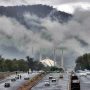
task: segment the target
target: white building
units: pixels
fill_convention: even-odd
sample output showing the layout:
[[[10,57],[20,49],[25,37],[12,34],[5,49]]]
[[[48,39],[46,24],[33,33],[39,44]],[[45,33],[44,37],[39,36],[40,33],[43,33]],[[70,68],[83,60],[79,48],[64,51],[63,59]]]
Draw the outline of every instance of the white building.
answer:
[[[50,59],[46,59],[39,61],[46,66],[54,66],[54,61]]]

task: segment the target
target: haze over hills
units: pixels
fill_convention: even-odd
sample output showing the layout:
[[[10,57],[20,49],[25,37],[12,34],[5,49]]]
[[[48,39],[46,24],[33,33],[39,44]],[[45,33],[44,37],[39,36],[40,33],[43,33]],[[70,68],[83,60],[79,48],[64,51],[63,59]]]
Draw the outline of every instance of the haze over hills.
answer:
[[[53,50],[54,46],[56,48],[56,47],[59,49],[56,49],[56,57],[57,61],[60,63],[61,52],[60,50],[61,44],[67,48],[64,53],[65,65],[69,66],[72,64],[73,67],[76,57],[83,54],[87,52],[89,52],[89,48],[90,42],[87,38],[89,38],[89,33],[88,29],[90,25],[88,25],[89,21],[89,11],[76,11],[73,15],[63,12],[59,11],[54,8],[50,6],[38,4],[38,5],[12,6],[4,7],[5,6],[0,6],[0,48],[0,54],[6,57],[7,58],[25,58],[26,55],[32,56],[32,46],[34,49],[34,54],[33,56],[38,58],[40,50],[41,47],[41,52],[43,56],[44,57],[48,57],[51,59],[53,59]],[[86,14],[86,15],[84,14],[85,12]],[[71,64],[69,63],[72,62]],[[82,14],[82,18],[81,16]]]
[[[4,15],[11,18],[14,18],[22,24],[26,26],[27,28],[32,29],[33,29],[34,32],[35,30],[34,31],[35,27],[37,30],[41,29],[39,30],[44,29],[45,29],[45,28],[41,26],[33,25],[33,23],[31,23],[34,22],[38,24],[41,22],[31,19],[33,20],[29,20],[29,21],[33,21],[32,22],[30,23],[26,21],[24,16],[28,13],[28,14],[37,16],[38,17],[42,19],[43,18],[51,18],[52,21],[59,21],[61,23],[65,22],[63,23],[65,23],[70,19],[72,15],[69,14],[64,12],[58,11],[54,8],[46,5],[30,5],[32,6],[29,5],[27,6],[12,6],[6,7],[0,6],[0,15],[3,16]]]

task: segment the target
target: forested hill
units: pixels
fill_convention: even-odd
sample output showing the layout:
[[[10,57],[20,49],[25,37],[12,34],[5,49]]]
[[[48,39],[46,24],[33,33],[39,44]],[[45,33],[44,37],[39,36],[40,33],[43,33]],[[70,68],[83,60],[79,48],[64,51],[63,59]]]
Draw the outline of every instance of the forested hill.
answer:
[[[37,5],[31,5],[23,6],[25,5],[19,6],[7,6],[9,7],[0,6],[0,15],[2,16],[6,16],[11,18],[15,18],[17,20],[22,24],[26,26],[28,28],[32,27],[32,24],[29,23],[28,25],[24,18],[24,16],[27,12],[28,13],[32,15],[34,15],[40,18],[47,18],[48,17],[52,19],[53,20],[57,20],[61,23],[66,22],[69,20],[70,20],[70,19],[72,15],[64,12],[58,11],[54,8],[46,5],[42,5],[41,4]]]

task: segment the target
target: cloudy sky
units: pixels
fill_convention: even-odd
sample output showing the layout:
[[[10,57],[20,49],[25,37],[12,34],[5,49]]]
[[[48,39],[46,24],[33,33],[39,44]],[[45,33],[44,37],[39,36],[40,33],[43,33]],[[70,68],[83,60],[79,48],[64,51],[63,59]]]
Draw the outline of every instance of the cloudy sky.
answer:
[[[43,29],[42,32],[33,33],[32,30],[28,29],[23,25],[16,20],[15,18],[11,18],[6,16],[0,16],[0,54],[4,55],[3,56],[12,58],[15,57],[24,58],[26,54],[27,55],[33,54],[32,53],[32,47],[34,47],[34,52],[36,52],[40,50],[40,48],[44,48],[48,50],[46,51],[44,50],[44,52],[48,54],[52,52],[52,51],[49,50],[53,48],[55,44],[55,46],[59,47],[59,44],[60,46],[63,40],[63,44],[67,49],[65,52],[66,60],[70,60],[69,61],[65,61],[66,63],[74,62],[76,57],[85,53],[89,53],[90,51],[90,14],[89,7],[90,9],[89,0],[35,0],[0,0],[0,5],[3,6],[9,6],[24,5],[41,4],[45,4],[50,5],[57,8],[59,10],[65,11],[71,13],[73,13],[73,19],[69,21],[70,22],[63,24],[61,24],[57,21],[53,21],[53,23],[49,17],[47,17],[42,19],[34,15],[32,15],[29,13],[24,13],[24,18],[28,24],[29,23],[32,22],[32,24],[39,26],[45,27],[46,28],[45,32]],[[57,55],[60,56],[60,50],[57,50]],[[44,33],[47,35],[43,38],[41,37],[45,34],[42,33]],[[49,41],[48,39],[52,38],[52,41]],[[36,21],[40,23],[33,22]],[[74,13],[74,9],[76,9],[75,11]],[[33,21],[30,21],[31,20]],[[46,37],[47,36],[49,37]]]

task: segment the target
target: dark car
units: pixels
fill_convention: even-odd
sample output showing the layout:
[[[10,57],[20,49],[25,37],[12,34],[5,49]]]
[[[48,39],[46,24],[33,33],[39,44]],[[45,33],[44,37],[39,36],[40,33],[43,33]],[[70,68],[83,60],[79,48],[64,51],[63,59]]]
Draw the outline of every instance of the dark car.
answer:
[[[16,77],[15,78],[15,79],[19,79],[19,76],[18,76]]]
[[[63,78],[63,75],[60,75],[60,78]]]
[[[52,82],[56,82],[56,79],[52,79]]]
[[[10,83],[5,83],[4,87],[10,87]]]
[[[12,78],[11,81],[14,82],[16,81],[16,78]]]
[[[25,77],[24,80],[29,80],[30,78],[29,77]]]

